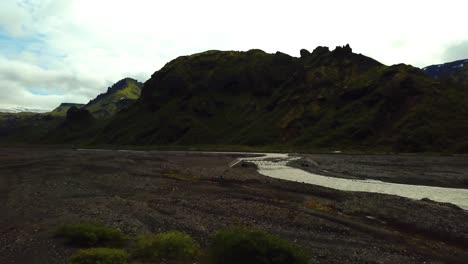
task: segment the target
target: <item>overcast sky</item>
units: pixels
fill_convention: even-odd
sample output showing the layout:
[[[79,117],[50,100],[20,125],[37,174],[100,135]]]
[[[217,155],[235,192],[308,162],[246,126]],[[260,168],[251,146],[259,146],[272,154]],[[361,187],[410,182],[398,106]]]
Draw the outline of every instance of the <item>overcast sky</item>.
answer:
[[[420,67],[468,57],[468,38],[467,15],[468,5],[466,0],[424,1],[395,0],[391,1],[308,0],[268,1],[172,0],[168,1],[146,0],[0,0],[0,107],[21,106],[32,108],[51,109],[63,102],[85,103],[107,89],[111,84],[125,77],[132,77],[142,81],[147,80],[151,74],[176,57],[212,49],[225,50],[244,50],[259,48],[271,53],[279,51],[298,57],[301,47],[312,51],[318,45],[333,47],[349,43],[355,52],[365,54],[385,64],[405,63]]]

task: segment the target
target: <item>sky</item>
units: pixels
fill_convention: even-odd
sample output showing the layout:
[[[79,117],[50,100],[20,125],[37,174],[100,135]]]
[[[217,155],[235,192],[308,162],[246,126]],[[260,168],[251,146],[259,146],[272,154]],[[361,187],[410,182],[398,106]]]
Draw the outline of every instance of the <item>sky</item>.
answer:
[[[420,67],[461,59],[468,58],[468,28],[466,24],[466,12],[468,5],[467,0],[423,1],[395,0],[391,1],[367,0],[294,0],[282,1],[238,0],[234,1],[206,0],[174,0],[168,1],[144,0],[0,0],[0,109],[18,106],[37,109],[51,110],[63,102],[86,103],[120,79],[131,77],[143,82],[168,62],[176,57],[209,50],[235,50],[244,51],[255,48],[271,53],[279,51],[298,57],[300,49],[305,48],[311,51],[318,46],[327,46],[332,49],[349,43],[355,52],[369,56],[387,65],[405,63]]]

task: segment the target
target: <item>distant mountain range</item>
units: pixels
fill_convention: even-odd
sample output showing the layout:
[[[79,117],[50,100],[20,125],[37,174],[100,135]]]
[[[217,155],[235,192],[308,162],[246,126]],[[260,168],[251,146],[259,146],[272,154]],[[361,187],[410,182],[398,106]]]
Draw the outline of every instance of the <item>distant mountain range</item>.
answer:
[[[43,113],[47,112],[47,110],[39,109],[28,108],[19,106],[15,106],[1,107],[0,105],[0,113],[20,113],[24,112],[35,113]]]
[[[465,60],[459,60],[442,64],[433,65],[425,67],[422,70],[427,74],[432,77],[437,79],[446,78],[454,74],[456,74],[461,72],[465,69],[465,65],[466,65],[468,69],[468,59],[463,59]]]
[[[249,146],[255,149],[272,150],[284,149],[298,151],[309,151],[321,149],[341,149],[375,151],[416,152],[468,152],[468,100],[467,67],[456,67],[461,62],[440,66],[431,66],[421,69],[402,64],[386,66],[371,58],[353,53],[351,47],[347,45],[330,50],[326,47],[318,47],[312,52],[302,49],[298,58],[282,53],[269,54],[259,50],[250,50],[246,52],[226,51],[210,51],[177,58],[167,64],[142,85],[133,80],[124,79],[84,106],[76,105],[64,105],[50,113],[37,116],[41,121],[33,122],[41,133],[27,134],[15,133],[15,141],[47,144],[75,144],[93,146],[99,145],[192,146]],[[14,141],[11,136],[3,136],[4,141]],[[454,69],[451,73],[443,68]],[[3,131],[0,125],[0,140]]]
[[[438,65],[434,65],[423,68],[423,71],[428,75],[434,78],[444,82],[449,83],[453,85],[464,87],[468,87],[468,59],[465,59]]]
[[[90,114],[91,118],[100,120],[109,118],[124,109],[128,107],[139,98],[143,84],[131,78],[126,78],[119,81],[111,87],[108,88],[107,92],[101,94],[87,104],[67,103],[63,103],[50,112],[19,107],[10,109],[0,110],[0,142],[12,142],[29,143],[48,142],[47,138],[58,131],[65,134],[66,128],[65,124],[71,124],[67,120],[67,115],[70,109],[82,109]],[[77,117],[72,114],[71,118]]]

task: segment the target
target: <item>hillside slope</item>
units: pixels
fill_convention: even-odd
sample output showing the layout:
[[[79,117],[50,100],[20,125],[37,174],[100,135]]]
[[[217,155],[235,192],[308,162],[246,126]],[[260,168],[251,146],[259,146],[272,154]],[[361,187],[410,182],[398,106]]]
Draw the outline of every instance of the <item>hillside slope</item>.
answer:
[[[84,106],[85,106],[85,104],[69,103],[61,103],[59,106],[50,112],[49,113],[49,114],[57,116],[66,116],[67,111],[72,107],[76,107],[80,108]]]
[[[298,149],[308,148],[390,149],[398,151],[466,151],[468,147],[468,136],[464,133],[468,128],[467,89],[463,89],[452,83],[441,82],[429,77],[419,69],[406,65],[385,66],[370,58],[352,52],[348,45],[331,51],[325,47],[318,47],[311,53],[301,50],[301,58],[292,57],[282,53],[268,54],[260,50],[251,50],[247,52],[221,51],[208,51],[203,53],[180,57],[168,63],[145,83],[140,100],[128,109],[118,114],[96,134],[94,143],[159,145],[164,144],[191,145],[215,145],[291,146]]]
[[[133,79],[129,78],[124,79],[119,81],[112,86],[108,88],[106,92],[99,95],[94,99],[88,102],[84,107],[86,109],[94,116],[98,118],[106,118],[110,117],[114,115],[121,110],[135,102],[140,96],[143,84]]]
[[[466,89],[468,89],[468,59],[463,60],[459,60],[442,64],[437,65],[433,65],[423,68],[423,71],[428,75],[434,78],[442,81],[451,83],[455,85],[462,86]]]
[[[126,78],[119,81],[112,86],[108,88],[107,92],[99,95],[87,104],[67,103],[63,103],[52,111],[44,113],[0,113],[0,143],[26,143],[30,144],[60,143],[66,143],[75,139],[74,134],[76,133],[80,134],[85,127],[93,130],[94,123],[99,124],[105,123],[104,121],[96,122],[77,120],[74,113],[88,111],[94,118],[101,119],[107,119],[134,103],[139,98],[141,91],[142,83],[130,78]],[[81,108],[84,111],[76,111]],[[70,116],[69,110],[73,110]]]
[[[114,115],[121,110],[127,107],[136,101],[140,96],[143,84],[131,78],[125,78],[115,83],[115,84],[108,88],[106,92],[100,94],[95,98],[91,100],[86,104],[67,103],[63,103],[52,111],[49,114],[65,117],[69,109],[73,106],[86,109],[96,118],[108,118]]]
[[[465,60],[459,60],[442,64],[431,65],[423,68],[422,70],[428,75],[436,79],[441,79],[446,78],[452,75],[457,74],[464,70],[464,69],[468,68],[468,59],[463,59]]]
[[[0,143],[7,144],[15,143],[28,144],[34,144],[39,143],[40,139],[46,136],[52,128],[59,126],[63,121],[63,117],[57,116],[57,115],[37,113],[0,113]]]

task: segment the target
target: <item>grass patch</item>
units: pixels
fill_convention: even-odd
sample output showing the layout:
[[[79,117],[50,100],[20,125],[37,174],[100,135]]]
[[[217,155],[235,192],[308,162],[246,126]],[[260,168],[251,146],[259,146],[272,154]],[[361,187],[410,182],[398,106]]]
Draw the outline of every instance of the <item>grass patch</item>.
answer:
[[[157,234],[148,234],[139,236],[136,242],[136,245],[132,255],[139,259],[155,259],[178,260],[193,260],[197,258],[200,252],[200,248],[197,242],[189,235],[185,233],[177,231],[168,232]]]
[[[127,237],[118,229],[97,224],[84,223],[82,224],[71,224],[65,225],[57,229],[55,233],[55,237],[60,237],[65,239],[66,243],[75,246],[84,246],[88,247],[97,246],[122,246],[127,242]]]
[[[304,203],[305,207],[311,209],[325,212],[330,213],[334,213],[336,212],[336,208],[333,206],[329,204],[323,203],[319,201],[315,200],[310,200]]]
[[[308,259],[301,250],[289,242],[261,231],[253,230],[249,230],[241,228],[221,230],[214,235],[209,251],[209,255],[213,263],[218,264],[235,264],[239,263],[272,264],[303,264],[310,263]]]
[[[68,263],[73,264],[124,264],[128,263],[129,255],[126,251],[120,249],[102,248],[92,248],[88,249],[84,249],[80,250],[68,259]]]

